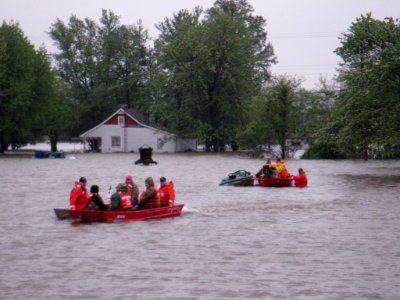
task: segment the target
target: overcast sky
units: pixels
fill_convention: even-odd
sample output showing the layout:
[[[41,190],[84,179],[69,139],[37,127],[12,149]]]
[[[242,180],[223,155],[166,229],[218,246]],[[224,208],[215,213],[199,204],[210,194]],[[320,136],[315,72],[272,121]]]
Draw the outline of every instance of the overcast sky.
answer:
[[[400,0],[247,0],[254,9],[254,15],[261,15],[267,22],[268,39],[272,44],[279,62],[272,69],[273,74],[288,74],[297,76],[304,79],[303,86],[307,88],[315,88],[320,76],[331,78],[336,74],[336,69],[339,59],[333,52],[340,45],[338,37],[347,30],[355,19],[370,12],[375,19],[383,19],[387,17],[400,18]],[[110,9],[117,15],[121,17],[121,24],[137,24],[138,20],[142,20],[144,28],[148,30],[151,37],[155,38],[159,34],[154,25],[160,23],[166,17],[170,18],[175,13],[182,9],[191,10],[198,5],[206,9],[212,7],[214,0],[0,0],[0,20],[8,22],[13,20],[19,23],[21,28],[31,43],[38,47],[44,44],[50,53],[55,50],[47,33],[51,25],[58,18],[67,23],[72,14],[82,19],[87,17],[99,23],[102,9]]]

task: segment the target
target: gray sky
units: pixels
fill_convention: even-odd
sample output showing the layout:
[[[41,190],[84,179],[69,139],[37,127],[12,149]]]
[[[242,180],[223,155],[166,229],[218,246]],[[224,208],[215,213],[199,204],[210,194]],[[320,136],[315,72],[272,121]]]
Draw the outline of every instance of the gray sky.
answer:
[[[400,18],[400,0],[247,0],[254,9],[254,15],[261,15],[267,22],[268,39],[274,47],[279,63],[271,68],[274,74],[287,74],[296,76],[304,79],[303,86],[307,88],[315,88],[320,76],[331,78],[336,74],[336,69],[339,59],[333,52],[340,45],[338,37],[349,28],[356,18],[371,12],[374,18],[381,19],[387,17]],[[148,30],[151,37],[155,38],[158,34],[155,24],[160,23],[166,17],[170,17],[181,9],[187,9],[191,11],[195,6],[200,6],[206,9],[212,7],[214,0],[0,0],[0,20],[8,22],[13,20],[19,23],[27,38],[37,47],[44,44],[50,52],[55,50],[49,37],[46,32],[57,17],[67,23],[72,14],[82,19],[87,17],[99,23],[102,9],[109,9],[121,17],[121,24],[135,24],[141,19],[144,27]]]

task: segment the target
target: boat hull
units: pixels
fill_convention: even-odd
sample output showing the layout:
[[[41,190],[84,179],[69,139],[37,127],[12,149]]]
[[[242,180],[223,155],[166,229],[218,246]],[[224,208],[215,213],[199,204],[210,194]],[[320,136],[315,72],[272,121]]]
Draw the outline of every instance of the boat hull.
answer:
[[[172,206],[168,206],[151,209],[144,209],[132,211],[105,211],[83,210],[68,210],[68,212],[71,217],[73,221],[82,222],[106,222],[129,221],[141,221],[151,219],[171,217],[175,217],[180,216],[183,208],[184,204],[177,204]]]
[[[231,180],[227,179],[224,180],[220,183],[221,187],[222,185],[235,186],[253,186],[254,184],[254,180],[252,176],[248,176],[250,177],[235,179]]]
[[[294,181],[290,178],[257,178],[257,180],[259,184],[259,186],[264,187],[291,187],[292,185],[292,181]]]
[[[55,214],[58,219],[69,219],[70,217],[70,213],[69,215],[68,209],[64,208],[66,209],[58,208],[54,208],[54,210]]]
[[[250,172],[248,172],[245,170],[239,170],[235,172],[228,175],[228,177],[223,179],[219,185],[222,186],[222,185],[235,186],[253,186],[254,184],[254,179]]]

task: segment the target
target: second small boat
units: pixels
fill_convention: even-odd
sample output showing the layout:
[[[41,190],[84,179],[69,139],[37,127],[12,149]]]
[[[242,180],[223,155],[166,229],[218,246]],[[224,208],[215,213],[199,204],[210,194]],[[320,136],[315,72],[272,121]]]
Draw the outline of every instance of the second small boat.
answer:
[[[253,186],[254,184],[254,180],[253,175],[249,172],[245,170],[239,170],[235,172],[228,174],[228,177],[224,178],[219,185],[222,186],[222,185],[237,186]]]

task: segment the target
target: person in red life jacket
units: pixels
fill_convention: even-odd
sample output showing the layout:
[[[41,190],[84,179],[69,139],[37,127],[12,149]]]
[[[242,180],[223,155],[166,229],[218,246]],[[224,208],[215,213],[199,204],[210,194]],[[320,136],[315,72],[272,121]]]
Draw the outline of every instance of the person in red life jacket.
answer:
[[[299,168],[298,172],[299,172],[298,176],[292,176],[292,178],[296,187],[306,187],[308,183],[307,176],[306,174],[302,168]]]
[[[110,210],[113,211],[123,211],[132,210],[133,208],[132,202],[131,199],[131,195],[128,191],[128,188],[124,185],[118,185],[117,188],[116,192],[112,195],[111,196],[111,205]]]
[[[147,208],[154,208],[160,206],[160,200],[157,194],[157,192],[154,186],[154,182],[152,178],[150,177],[149,177],[145,179],[145,184],[146,188],[144,192],[143,190],[139,198],[138,209]]]
[[[174,184],[171,180],[168,184],[165,177],[161,177],[160,180],[160,185],[158,189],[157,190],[157,194],[160,200],[160,205],[163,206],[172,206],[174,203],[175,197]]]
[[[70,195],[70,209],[73,210],[83,210],[87,206],[90,201],[90,198],[88,193],[86,189],[86,185],[87,181],[85,177],[80,177],[79,181],[75,182],[75,187],[71,190]]]
[[[283,169],[280,174],[280,178],[290,178],[290,175],[287,169]]]
[[[95,185],[92,185],[90,189],[90,194],[89,196],[91,201],[89,203],[85,209],[95,210],[106,211],[108,210],[108,206],[104,203],[100,195],[99,194],[99,186]]]
[[[126,176],[124,185],[128,188],[128,193],[130,193],[131,197],[132,205],[135,206],[137,205],[138,201],[139,193],[139,189],[135,182],[133,180],[132,176],[128,175],[129,176]]]

